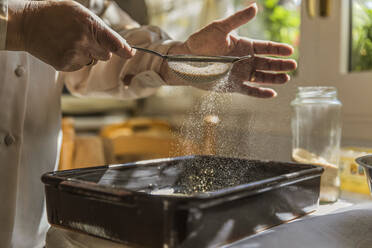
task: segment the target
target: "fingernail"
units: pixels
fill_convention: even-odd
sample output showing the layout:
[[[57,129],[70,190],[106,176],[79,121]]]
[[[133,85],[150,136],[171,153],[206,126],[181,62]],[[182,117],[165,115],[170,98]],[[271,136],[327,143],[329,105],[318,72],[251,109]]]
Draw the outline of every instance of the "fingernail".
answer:
[[[120,50],[120,54],[124,57],[126,58],[130,58],[134,56],[136,52],[136,50],[129,45],[124,39],[122,42],[122,46]]]
[[[277,94],[274,90],[270,89],[264,88],[261,94],[262,97],[267,98],[273,98],[277,96]]]
[[[122,49],[125,51],[123,51],[125,54],[126,58],[132,58],[135,54],[136,52],[137,51],[133,49],[131,47],[129,51],[126,49]]]
[[[133,48],[131,48],[131,52],[130,50],[132,56],[134,56],[135,55],[137,50]]]
[[[249,7],[249,8],[251,11],[249,12],[253,11],[255,15],[256,15],[258,11],[258,7],[256,2],[252,3]],[[250,15],[252,14],[251,12]]]
[[[131,52],[126,49],[127,48],[122,47],[115,52],[114,53],[119,56],[123,58],[128,58],[132,57],[130,53]]]
[[[293,70],[297,68],[298,65],[296,60],[293,60],[294,63]]]

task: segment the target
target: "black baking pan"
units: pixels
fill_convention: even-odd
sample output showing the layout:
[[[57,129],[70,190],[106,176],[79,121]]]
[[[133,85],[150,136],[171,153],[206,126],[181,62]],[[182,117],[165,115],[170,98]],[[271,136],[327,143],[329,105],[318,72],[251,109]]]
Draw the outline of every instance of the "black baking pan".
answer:
[[[116,165],[53,172],[42,175],[42,180],[45,185],[48,219],[51,224],[137,247],[213,247],[223,245],[314,211],[317,207],[319,200],[320,178],[323,168],[311,165],[285,162],[264,161],[208,156],[187,156]]]

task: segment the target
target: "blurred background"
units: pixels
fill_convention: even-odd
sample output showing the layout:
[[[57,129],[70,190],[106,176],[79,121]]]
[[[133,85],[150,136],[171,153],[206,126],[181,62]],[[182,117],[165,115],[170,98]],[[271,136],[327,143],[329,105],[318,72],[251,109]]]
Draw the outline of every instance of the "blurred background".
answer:
[[[372,0],[257,0],[259,13],[256,19],[238,29],[236,34],[255,39],[261,39],[289,43],[296,49],[292,57],[298,61],[298,69],[291,74],[291,81],[285,85],[273,88],[279,93],[277,98],[269,100],[258,99],[235,94],[220,95],[187,87],[162,87],[154,96],[133,101],[128,101],[76,98],[66,91],[62,99],[64,137],[60,168],[73,168],[111,163],[119,163],[143,159],[193,154],[212,154],[259,159],[266,159],[286,161],[291,160],[292,139],[291,130],[291,109],[290,102],[294,99],[298,86],[335,86],[338,91],[338,97],[342,103],[342,123],[343,127],[342,146],[346,148],[355,147],[368,148],[372,147],[372,54]],[[253,2],[248,0],[116,0],[118,4],[143,26],[149,24],[159,26],[168,32],[173,39],[184,40],[191,34],[212,21],[229,15]]]

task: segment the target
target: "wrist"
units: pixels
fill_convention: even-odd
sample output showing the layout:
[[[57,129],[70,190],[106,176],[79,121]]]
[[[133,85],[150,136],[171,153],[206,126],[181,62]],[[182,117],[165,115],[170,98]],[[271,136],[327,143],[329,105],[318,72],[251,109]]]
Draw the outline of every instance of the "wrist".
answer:
[[[32,4],[25,1],[9,1],[8,8],[8,21],[7,25],[6,44],[5,48],[8,50],[17,51],[21,51],[25,50],[24,39],[24,16],[28,5]]]

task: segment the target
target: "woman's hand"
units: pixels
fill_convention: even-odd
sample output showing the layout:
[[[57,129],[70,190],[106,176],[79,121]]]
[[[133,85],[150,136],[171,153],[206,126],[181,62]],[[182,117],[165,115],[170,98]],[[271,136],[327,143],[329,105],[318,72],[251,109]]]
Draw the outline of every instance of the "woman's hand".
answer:
[[[242,60],[234,64],[228,79],[228,84],[222,89],[216,89],[215,83],[189,83],[183,82],[176,78],[166,67],[166,62],[163,66],[163,75],[170,84],[186,84],[194,86],[198,88],[209,90],[223,90],[227,92],[236,92],[252,96],[265,98],[274,97],[276,94],[274,90],[247,84],[249,82],[264,84],[283,84],[289,80],[289,76],[285,72],[296,69],[296,62],[291,59],[278,59],[261,57],[255,55],[285,56],[290,56],[293,52],[293,48],[289,45],[267,41],[259,41],[233,35],[230,32],[254,18],[257,12],[257,8],[254,3],[247,8],[232,15],[222,20],[215,21],[189,37],[186,42],[182,43],[171,48],[169,52],[171,54],[219,55],[243,56],[248,55],[254,55],[251,59]]]
[[[113,53],[124,58],[129,58],[133,56],[135,52],[122,37],[112,30],[97,16],[81,5],[73,1],[9,1],[9,16],[6,46],[6,50],[26,51],[58,70],[63,71],[75,71],[87,65],[95,64],[99,60],[109,60]]]

